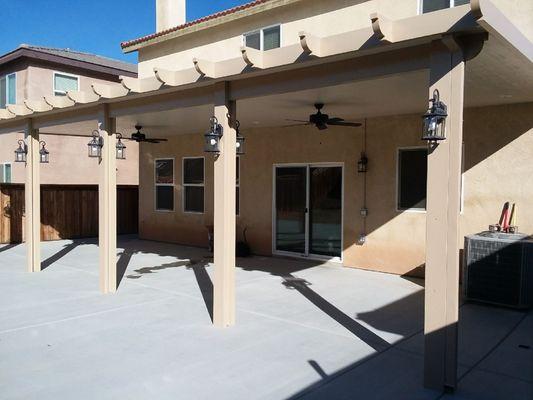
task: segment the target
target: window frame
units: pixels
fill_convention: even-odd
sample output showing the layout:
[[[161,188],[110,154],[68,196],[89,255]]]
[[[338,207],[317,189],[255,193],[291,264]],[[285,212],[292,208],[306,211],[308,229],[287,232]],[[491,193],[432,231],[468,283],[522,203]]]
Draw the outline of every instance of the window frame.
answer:
[[[17,103],[17,76],[17,72],[11,72],[13,73],[9,73],[2,76],[0,76],[0,80],[3,79],[5,80],[5,98],[6,100],[5,107],[6,109],[8,105],[13,105]],[[16,102],[12,103],[9,101],[10,94],[9,89],[9,78],[14,76],[15,80],[15,91],[14,93],[15,101]]]
[[[175,212],[175,198],[174,194],[175,182],[175,157],[162,157],[154,159],[154,211],[164,213],[171,213]],[[172,210],[162,209],[157,208],[157,186],[172,187],[173,189],[173,193]],[[164,161],[167,160],[172,160],[173,164],[172,175],[172,184],[166,183],[157,183],[157,171],[156,167],[158,161]]]
[[[80,76],[78,75],[63,72],[57,71],[53,71],[52,81],[52,85],[53,95],[56,96],[66,96],[68,92],[60,90],[56,90],[55,86],[56,76],[61,76],[73,78],[76,78],[77,82],[77,89],[75,90],[79,91],[80,89]]]
[[[426,195],[426,208],[408,208],[406,209],[400,208],[400,171],[401,173],[400,164],[400,153],[403,151],[426,150],[429,156],[429,150],[427,146],[407,146],[403,147],[398,147],[396,153],[396,190],[395,211],[401,213],[405,212],[412,213],[416,213],[427,214],[427,192]]]
[[[201,215],[205,214],[205,183],[206,179],[205,156],[188,156],[186,157],[182,157],[182,177],[181,181],[182,185],[182,213],[185,214]],[[203,167],[203,184],[185,184],[185,160],[189,160],[191,159],[202,159]],[[203,212],[193,211],[188,211],[185,209],[186,203],[186,187],[204,187],[203,204]]]
[[[418,14],[420,15],[429,14],[423,12],[424,1],[427,1],[425,0],[418,0]],[[455,0],[446,0],[449,2],[449,6],[445,9],[448,9],[456,7]],[[441,10],[434,10],[436,11],[432,11],[432,12],[439,11]],[[459,6],[464,4],[460,4],[460,5],[456,5],[458,6]]]
[[[246,47],[246,37],[247,35],[251,35],[256,33],[260,33],[260,49],[257,51],[268,51],[276,49],[277,48],[266,50],[264,50],[264,31],[275,27],[279,27],[280,31],[280,45],[278,48],[282,48],[283,38],[283,31],[281,22],[276,24],[274,24],[267,26],[261,27],[261,28],[249,31],[242,34],[242,46]]]
[[[2,173],[0,177],[0,183],[3,183],[8,184],[12,183],[12,176],[13,172],[12,163],[10,162],[3,162],[5,163],[0,163],[0,164],[2,167]],[[9,183],[6,179],[6,166],[9,166],[10,174],[10,176]]]

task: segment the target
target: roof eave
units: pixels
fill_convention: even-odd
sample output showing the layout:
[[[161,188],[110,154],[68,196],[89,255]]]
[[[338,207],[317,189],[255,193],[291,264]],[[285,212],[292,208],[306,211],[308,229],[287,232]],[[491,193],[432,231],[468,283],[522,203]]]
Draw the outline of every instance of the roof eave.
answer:
[[[164,33],[151,39],[144,40],[138,43],[134,43],[130,45],[123,46],[122,49],[123,53],[131,53],[140,49],[173,39],[218,26],[222,25],[263,12],[296,3],[305,0],[275,0],[260,4],[251,8],[240,10],[230,14],[221,16],[216,18],[197,23],[165,34]]]

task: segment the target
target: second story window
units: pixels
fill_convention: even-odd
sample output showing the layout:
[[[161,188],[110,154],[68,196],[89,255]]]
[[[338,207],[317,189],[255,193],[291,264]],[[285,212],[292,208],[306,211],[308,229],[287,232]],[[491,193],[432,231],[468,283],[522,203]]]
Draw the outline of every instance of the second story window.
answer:
[[[68,91],[79,91],[79,77],[77,76],[63,73],[59,73],[55,72],[53,80],[54,90],[54,95],[59,96],[65,96]]]
[[[421,4],[421,13],[427,13],[440,10],[470,3],[470,0],[420,0]]]
[[[275,26],[265,28],[255,31],[244,34],[244,46],[265,51],[281,47],[281,28],[280,24]]]
[[[9,104],[16,104],[17,99],[16,98],[16,74],[12,73],[5,76],[0,77],[0,108],[5,108]]]

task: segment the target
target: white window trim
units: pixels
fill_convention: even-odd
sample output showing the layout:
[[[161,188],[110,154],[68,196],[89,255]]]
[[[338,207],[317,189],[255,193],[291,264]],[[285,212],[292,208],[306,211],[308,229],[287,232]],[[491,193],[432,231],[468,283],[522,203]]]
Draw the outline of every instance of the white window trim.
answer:
[[[405,212],[410,213],[416,213],[427,214],[427,195],[426,198],[426,208],[416,208],[402,209],[399,207],[400,197],[399,188],[400,190],[400,155],[401,151],[418,150],[428,150],[427,146],[410,146],[406,147],[398,147],[396,154],[396,200],[395,211],[401,213]]]
[[[418,0],[418,13],[419,15],[423,15],[424,14],[423,9],[423,4],[425,0]],[[456,6],[455,4],[455,0],[449,0],[449,7],[447,8],[452,8]]]
[[[399,166],[400,158],[399,160],[400,151],[407,150],[428,149],[424,146],[412,146],[410,147],[401,147],[397,148],[396,165],[396,202],[395,211],[401,213],[405,212],[412,213],[418,213],[427,214],[427,203],[426,205],[426,209],[413,208],[409,209],[399,209],[399,202],[400,164]],[[460,215],[464,215],[465,183],[465,145],[463,141],[462,148],[462,154],[461,177],[460,210]]]
[[[282,47],[283,41],[283,30],[282,25],[281,23],[277,23],[254,30],[247,32],[243,33],[242,38],[242,46],[246,46],[246,36],[251,34],[260,33],[260,50],[258,51],[265,51],[264,48],[264,30],[276,27],[280,27],[280,48]]]
[[[66,91],[58,90],[55,89],[55,80],[56,76],[63,76],[67,77],[76,78],[77,80],[77,89],[75,90],[79,91],[80,89],[80,77],[81,76],[72,74],[56,71],[53,72],[52,81],[52,87],[54,95],[60,94],[61,95],[66,95],[67,93]]]
[[[5,91],[6,105],[16,104],[17,102],[17,73],[13,72],[0,77],[0,79],[5,79],[6,84],[5,82],[6,87]],[[8,81],[9,77],[13,77],[14,75],[15,79],[15,103],[10,103],[9,100],[9,86]]]
[[[154,159],[154,209],[156,212],[167,213],[171,213],[175,212],[175,196],[173,196],[173,206],[172,210],[160,209],[157,208],[157,186],[175,187],[175,157],[163,157]],[[157,173],[156,166],[158,161],[163,161],[166,160],[172,160],[173,162],[172,180],[172,184],[164,183],[157,183]]]
[[[186,214],[190,214],[203,215],[205,212],[205,172],[206,174],[205,167],[205,156],[200,156],[196,157],[182,157],[182,188],[183,188],[182,193],[182,213]],[[193,211],[189,211],[185,210],[185,199],[186,187],[204,187],[204,198],[203,211],[201,212]],[[203,165],[203,184],[186,184],[184,180],[185,176],[185,160],[189,160],[192,159],[202,159]]]
[[[12,163],[8,162],[4,163],[0,163],[3,167],[2,170],[2,174],[1,178],[0,183],[12,183],[12,176],[13,172]],[[6,170],[5,166],[8,165],[10,166],[11,177],[10,182],[6,182]]]

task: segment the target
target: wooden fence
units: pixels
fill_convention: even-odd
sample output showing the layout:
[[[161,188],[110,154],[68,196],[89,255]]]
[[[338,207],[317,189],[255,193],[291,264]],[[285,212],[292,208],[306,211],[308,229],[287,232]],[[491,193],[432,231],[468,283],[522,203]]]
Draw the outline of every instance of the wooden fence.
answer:
[[[46,241],[55,240],[94,237],[98,235],[98,187],[94,185],[41,185],[41,240]],[[21,243],[24,238],[24,185],[14,184],[0,184],[0,243]],[[117,186],[117,234],[131,234],[138,233],[138,186]]]

